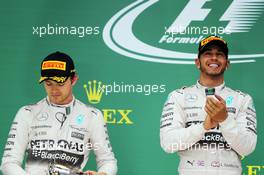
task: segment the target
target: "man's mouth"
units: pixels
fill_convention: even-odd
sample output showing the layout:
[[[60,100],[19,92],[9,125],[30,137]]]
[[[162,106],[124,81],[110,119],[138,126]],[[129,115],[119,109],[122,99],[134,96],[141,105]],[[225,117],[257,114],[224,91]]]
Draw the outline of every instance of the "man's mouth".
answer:
[[[212,68],[218,68],[220,66],[218,64],[214,63],[210,63],[208,66]]]

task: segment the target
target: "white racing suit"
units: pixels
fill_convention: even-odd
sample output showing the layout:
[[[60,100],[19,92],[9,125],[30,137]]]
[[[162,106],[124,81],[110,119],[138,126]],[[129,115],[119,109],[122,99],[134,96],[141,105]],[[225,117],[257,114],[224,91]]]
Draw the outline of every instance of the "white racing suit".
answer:
[[[50,162],[54,162],[68,167],[82,170],[87,163],[90,151],[93,150],[96,156],[98,172],[104,172],[108,175],[115,175],[117,171],[117,162],[112,151],[105,123],[102,115],[100,111],[92,107],[86,105],[74,98],[70,104],[60,106],[52,104],[49,102],[48,98],[45,98],[36,104],[22,107],[17,113],[10,130],[2,161],[1,169],[4,175],[47,175]],[[26,151],[26,160],[25,171],[22,167],[22,164],[25,154]]]
[[[198,83],[190,87],[179,89],[171,92],[164,106],[161,118],[160,127],[160,138],[161,146],[165,152],[172,153],[177,152],[180,157],[180,161],[178,170],[181,175],[235,175],[241,175],[242,170],[240,158],[249,154],[255,149],[257,139],[256,126],[256,114],[252,99],[250,96],[241,92],[230,89],[223,84],[215,88],[215,93],[225,99],[228,113],[227,119],[219,124],[216,128],[206,131],[203,126],[206,115],[204,109],[206,98],[205,89],[207,89]]]

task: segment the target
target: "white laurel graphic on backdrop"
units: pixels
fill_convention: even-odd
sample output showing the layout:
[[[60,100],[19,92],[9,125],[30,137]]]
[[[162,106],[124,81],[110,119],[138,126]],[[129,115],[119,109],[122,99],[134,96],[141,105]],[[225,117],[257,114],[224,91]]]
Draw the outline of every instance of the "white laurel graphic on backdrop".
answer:
[[[193,59],[197,57],[197,53],[189,53],[183,52],[164,49],[152,46],[145,43],[141,41],[134,35],[132,30],[133,24],[137,17],[149,7],[158,2],[160,0],[152,0],[146,1],[142,0],[138,0],[124,8],[114,15],[107,23],[104,28],[103,33],[103,37],[104,41],[109,48],[118,53],[125,56],[144,61],[172,64],[194,64]],[[234,0],[226,11],[223,15],[219,20],[222,21],[229,21],[227,27],[231,27],[233,29],[231,32],[248,32],[263,11],[264,0]],[[257,58],[264,57],[264,54],[239,54],[235,55],[228,55],[232,63],[237,63],[254,62],[256,60],[248,58]],[[197,7],[192,7],[196,10],[201,12],[200,16],[201,20],[206,17],[207,14],[202,14],[203,11],[208,10],[210,11],[210,9],[197,9]],[[208,0],[190,0],[189,4],[199,3],[200,4],[205,4]],[[199,15],[196,13],[188,13],[190,16],[187,18],[192,19],[190,18],[196,19]],[[182,12],[184,14],[184,8]],[[172,24],[175,25],[175,22]]]

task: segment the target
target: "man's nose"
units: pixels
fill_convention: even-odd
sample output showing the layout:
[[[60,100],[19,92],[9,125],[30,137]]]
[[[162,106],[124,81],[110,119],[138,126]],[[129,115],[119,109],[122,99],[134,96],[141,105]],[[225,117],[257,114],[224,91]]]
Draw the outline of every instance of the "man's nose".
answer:
[[[212,54],[212,55],[211,59],[216,60],[217,60],[217,54]]]
[[[52,87],[51,85],[51,92],[54,93],[58,91],[58,90],[57,86],[53,85]]]

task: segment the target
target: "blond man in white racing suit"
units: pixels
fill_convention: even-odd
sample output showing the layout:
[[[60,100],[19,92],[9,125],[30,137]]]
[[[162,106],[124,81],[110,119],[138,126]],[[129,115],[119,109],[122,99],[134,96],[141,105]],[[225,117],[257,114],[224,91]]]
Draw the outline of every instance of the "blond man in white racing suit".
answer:
[[[111,148],[106,126],[103,119],[102,113],[97,109],[86,105],[73,97],[72,89],[78,78],[74,68],[74,64],[71,58],[65,54],[58,51],[47,56],[41,63],[41,76],[40,83],[43,82],[47,95],[48,96],[35,104],[22,107],[17,113],[10,130],[4,153],[2,160],[1,169],[4,175],[47,175],[51,173],[49,168],[50,164],[58,164],[68,168],[73,169],[84,174],[95,175],[115,175],[117,172],[117,162]],[[98,171],[87,170],[83,173],[82,171],[86,164],[91,150],[95,152]],[[26,162],[25,169],[21,166],[25,157]]]

